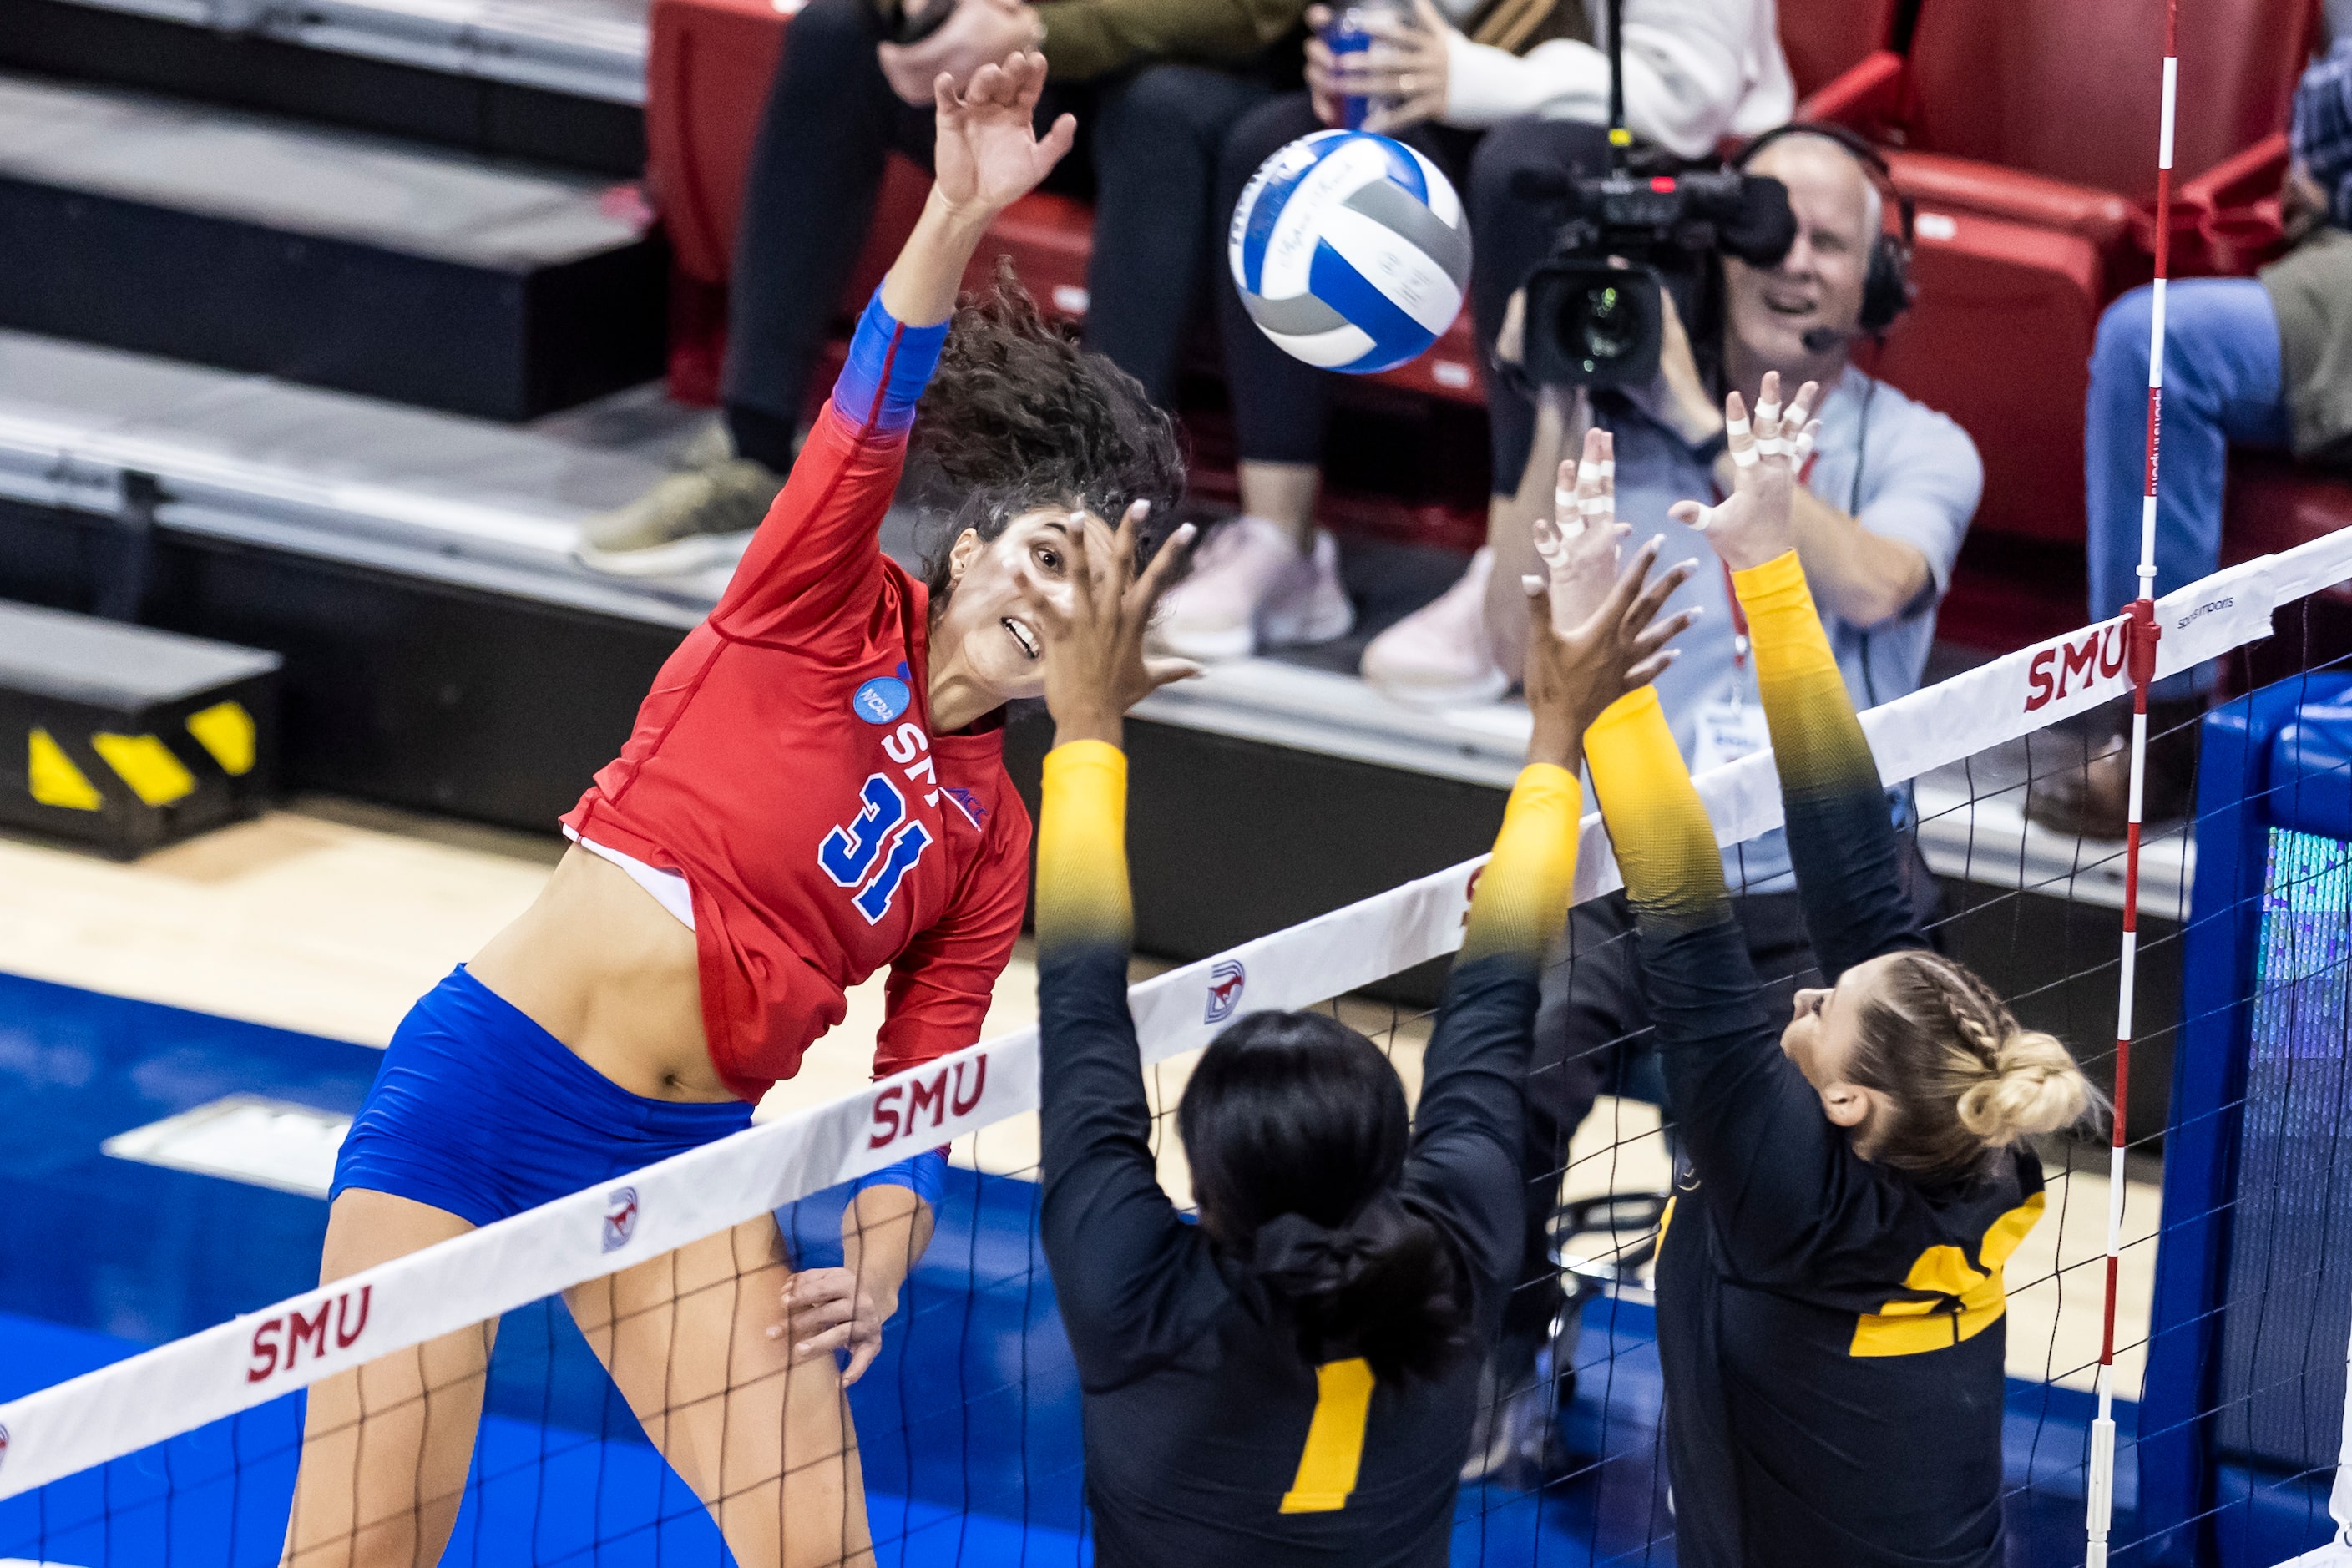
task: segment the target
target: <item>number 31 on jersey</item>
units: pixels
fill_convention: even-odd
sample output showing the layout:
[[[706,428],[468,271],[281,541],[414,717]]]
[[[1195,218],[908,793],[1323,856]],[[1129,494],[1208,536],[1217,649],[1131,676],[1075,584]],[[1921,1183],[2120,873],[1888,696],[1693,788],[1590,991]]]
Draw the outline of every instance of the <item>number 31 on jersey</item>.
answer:
[[[852,904],[869,925],[877,924],[888,913],[899,886],[932,842],[932,835],[921,821],[909,817],[901,784],[886,772],[869,774],[860,788],[860,811],[850,821],[832,828],[818,847],[819,866],[838,887],[856,889]],[[903,764],[908,784],[929,780],[927,801],[937,801],[936,777],[927,739],[919,724],[906,723],[884,740],[884,749],[894,762]]]

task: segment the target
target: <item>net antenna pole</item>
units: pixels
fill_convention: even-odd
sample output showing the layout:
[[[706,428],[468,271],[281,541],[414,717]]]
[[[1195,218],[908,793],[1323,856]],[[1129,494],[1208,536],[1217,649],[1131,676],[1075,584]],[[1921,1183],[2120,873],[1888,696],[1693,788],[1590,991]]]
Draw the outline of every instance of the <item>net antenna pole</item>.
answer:
[[[2158,630],[2154,610],[2162,394],[2178,64],[2178,0],[2167,0],[2162,71],[2145,471],[2137,597],[2127,609],[2126,643],[2133,699],[2126,855],[2101,1350],[2096,1376],[2096,1415],[2092,1426],[2087,1491],[2087,1568],[2107,1568],[2116,1438],[2113,1413],[2116,1304],[2125,1200],[2126,1111],[2134,1012],[2139,885],[2149,690],[2154,674]]]

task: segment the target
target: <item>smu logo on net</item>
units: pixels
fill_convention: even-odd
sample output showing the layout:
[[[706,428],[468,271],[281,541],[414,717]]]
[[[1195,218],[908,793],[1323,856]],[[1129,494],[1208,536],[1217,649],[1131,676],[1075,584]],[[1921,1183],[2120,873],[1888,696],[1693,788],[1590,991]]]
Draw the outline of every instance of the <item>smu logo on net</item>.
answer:
[[[893,1083],[877,1093],[872,1112],[868,1148],[880,1149],[900,1139],[916,1137],[927,1111],[931,1128],[938,1130],[950,1114],[961,1119],[974,1110],[983,1098],[989,1058],[984,1054],[940,1066],[936,1071],[908,1083]]]
[[[297,1310],[268,1318],[256,1325],[250,1340],[247,1382],[254,1384],[293,1370],[306,1344],[314,1362],[327,1354],[331,1332],[333,1350],[348,1349],[362,1336],[369,1319],[373,1286],[362,1286],[356,1293],[347,1290],[318,1303],[313,1315]]]
[[[639,1214],[638,1195],[634,1186],[622,1186],[609,1195],[601,1227],[602,1249],[605,1254],[617,1250],[627,1244],[634,1235]]]
[[[1218,962],[1211,971],[1204,1013],[1204,1025],[1219,1025],[1231,1017],[1240,1005],[1246,985],[1246,970],[1240,962],[1229,959]]]
[[[2029,691],[2023,710],[2031,713],[2096,679],[2112,678],[2125,670],[2128,649],[2128,623],[2119,620],[2094,628],[2058,647],[2042,649],[2030,662],[2028,672]]]

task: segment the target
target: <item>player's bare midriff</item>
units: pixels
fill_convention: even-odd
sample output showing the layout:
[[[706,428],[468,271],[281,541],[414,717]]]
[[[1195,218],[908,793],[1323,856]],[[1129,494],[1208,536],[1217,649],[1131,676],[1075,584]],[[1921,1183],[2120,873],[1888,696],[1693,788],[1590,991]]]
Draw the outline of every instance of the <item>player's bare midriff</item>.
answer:
[[[604,1076],[635,1095],[677,1101],[723,1101],[733,1098],[710,1063],[703,1025],[695,935],[619,868],[575,846],[568,851],[532,905],[486,945],[468,965],[474,977],[533,1020]]]

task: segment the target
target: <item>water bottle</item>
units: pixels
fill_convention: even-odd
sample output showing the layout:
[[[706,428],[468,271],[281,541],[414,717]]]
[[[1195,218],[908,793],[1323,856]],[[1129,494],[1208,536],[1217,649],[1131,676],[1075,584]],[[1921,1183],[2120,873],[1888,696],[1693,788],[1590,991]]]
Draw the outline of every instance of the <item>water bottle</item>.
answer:
[[[1375,38],[1368,24],[1377,16],[1411,19],[1412,12],[1408,0],[1350,0],[1337,11],[1324,33],[1324,40],[1338,64],[1341,56],[1367,51]],[[1340,98],[1341,124],[1346,130],[1360,130],[1368,114],[1375,109],[1387,107],[1391,100],[1384,97],[1376,99],[1361,95],[1350,95]]]

